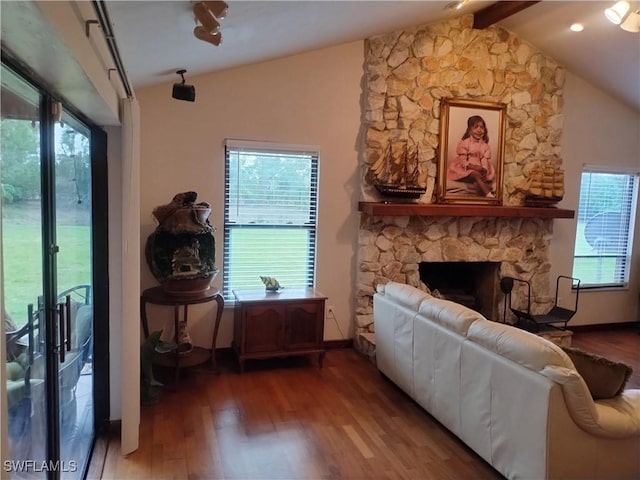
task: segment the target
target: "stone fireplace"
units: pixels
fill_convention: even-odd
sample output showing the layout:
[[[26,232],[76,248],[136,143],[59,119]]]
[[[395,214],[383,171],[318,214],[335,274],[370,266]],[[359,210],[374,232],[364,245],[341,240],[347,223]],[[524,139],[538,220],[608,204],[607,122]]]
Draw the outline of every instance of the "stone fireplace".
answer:
[[[484,295],[493,295],[493,298],[484,297],[485,309],[481,313],[491,319],[502,320],[499,307],[504,298],[498,287],[499,279],[505,276],[530,279],[535,294],[531,309],[536,312],[548,310],[552,302],[549,293],[548,273],[550,269],[548,250],[552,232],[552,220],[533,218],[487,218],[465,217],[377,216],[363,215],[361,220],[358,296],[358,313],[356,317],[356,333],[373,333],[372,298],[376,285],[394,281],[424,289],[420,276],[420,265],[440,263],[445,267],[454,263],[470,263],[472,270],[482,264],[490,271],[477,271],[479,279],[485,289]]]
[[[396,201],[380,196],[374,187],[375,165],[391,142],[402,141],[419,147],[418,166],[428,192],[414,202],[427,205],[435,201],[438,170],[440,103],[443,98],[463,98],[506,104],[507,125],[504,134],[503,206],[523,206],[523,194],[520,188],[534,166],[543,161],[561,165],[560,141],[563,119],[562,113],[564,69],[552,59],[503,28],[493,26],[483,30],[472,29],[473,15],[466,15],[435,24],[415,27],[370,38],[366,43],[363,106],[364,153],[362,159],[361,200],[367,202]],[[381,215],[362,212],[360,221],[356,289],[356,346],[362,349],[358,338],[373,332],[372,298],[377,285],[395,281],[421,287],[420,266],[423,262],[492,263],[494,271],[480,283],[492,283],[481,295],[485,317],[501,320],[502,293],[497,286],[501,276],[513,276],[531,281],[534,294],[531,308],[534,313],[545,311],[550,305],[548,273],[550,269],[548,251],[554,222],[549,218],[508,216]]]

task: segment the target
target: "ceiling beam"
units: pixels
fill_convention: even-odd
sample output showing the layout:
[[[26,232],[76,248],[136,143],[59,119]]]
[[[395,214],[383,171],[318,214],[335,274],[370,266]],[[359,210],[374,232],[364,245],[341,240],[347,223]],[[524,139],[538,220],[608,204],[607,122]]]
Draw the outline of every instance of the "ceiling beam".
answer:
[[[484,29],[494,24],[539,2],[540,0],[534,1],[499,1],[474,13],[474,21],[473,28],[478,29]]]

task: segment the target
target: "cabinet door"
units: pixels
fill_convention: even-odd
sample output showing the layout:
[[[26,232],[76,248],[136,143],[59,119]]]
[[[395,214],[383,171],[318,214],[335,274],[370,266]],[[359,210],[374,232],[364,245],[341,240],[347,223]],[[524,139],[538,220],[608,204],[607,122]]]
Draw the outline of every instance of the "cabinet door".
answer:
[[[281,351],[284,345],[284,329],[285,307],[281,305],[250,305],[245,308],[244,329],[244,353],[255,353]]]
[[[287,320],[285,346],[286,350],[297,350],[315,348],[319,348],[323,339],[324,306],[323,302],[301,302],[288,305],[286,315]]]

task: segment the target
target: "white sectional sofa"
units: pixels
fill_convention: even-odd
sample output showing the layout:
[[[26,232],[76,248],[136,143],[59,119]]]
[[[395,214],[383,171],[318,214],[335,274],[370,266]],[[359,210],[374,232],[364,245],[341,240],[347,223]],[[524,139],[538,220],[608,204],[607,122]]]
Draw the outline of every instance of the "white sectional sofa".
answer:
[[[511,326],[487,320],[480,314],[461,305],[437,298],[408,285],[392,282],[378,287],[373,299],[377,365],[380,371],[440,422],[507,478],[543,479],[640,478],[640,390],[627,390],[612,399],[594,401],[585,383],[564,351],[550,341]]]

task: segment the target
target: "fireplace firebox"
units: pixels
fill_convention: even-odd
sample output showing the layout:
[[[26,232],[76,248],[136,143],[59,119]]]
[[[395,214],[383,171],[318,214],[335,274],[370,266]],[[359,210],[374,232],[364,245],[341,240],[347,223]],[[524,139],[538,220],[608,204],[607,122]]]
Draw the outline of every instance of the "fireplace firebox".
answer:
[[[499,287],[499,274],[500,262],[481,262],[421,262],[418,266],[420,279],[432,292],[436,291],[441,297],[464,305],[477,311],[489,319],[497,320],[499,301],[498,295]]]

